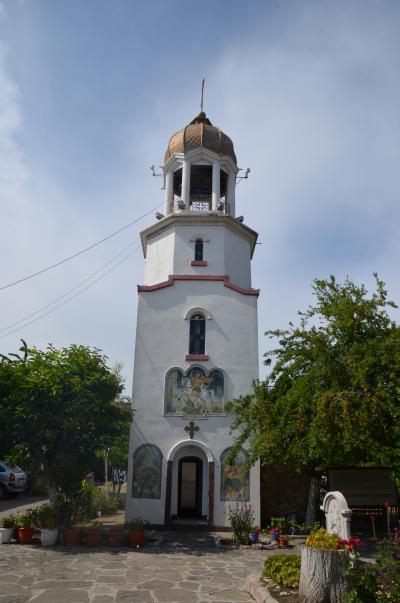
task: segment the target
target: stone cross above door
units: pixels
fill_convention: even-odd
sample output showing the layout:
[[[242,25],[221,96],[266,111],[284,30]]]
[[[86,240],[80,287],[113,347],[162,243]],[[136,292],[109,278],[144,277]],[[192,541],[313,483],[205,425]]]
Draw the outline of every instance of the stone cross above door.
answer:
[[[189,435],[190,439],[193,439],[194,433],[199,431],[199,427],[195,425],[194,421],[190,421],[189,423],[184,429]]]

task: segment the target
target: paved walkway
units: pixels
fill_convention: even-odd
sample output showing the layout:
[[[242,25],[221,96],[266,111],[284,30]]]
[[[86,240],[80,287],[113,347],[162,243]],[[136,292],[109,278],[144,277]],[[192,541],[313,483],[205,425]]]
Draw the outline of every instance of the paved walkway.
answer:
[[[49,502],[48,498],[43,496],[39,497],[31,497],[19,495],[12,497],[8,498],[4,498],[0,500],[0,518],[8,515],[11,513],[15,515],[19,515],[25,513],[29,509],[36,508],[40,506],[45,503]]]
[[[43,549],[39,545],[25,546],[14,544],[0,545],[0,603],[137,603],[205,603],[216,602],[221,603],[248,602],[253,600],[243,588],[246,575],[261,570],[265,557],[273,552],[247,548],[241,549],[216,545],[212,535],[168,534],[163,545],[147,546],[138,551],[125,548],[115,550],[104,547],[93,549],[84,547],[74,548],[58,546],[53,549]]]

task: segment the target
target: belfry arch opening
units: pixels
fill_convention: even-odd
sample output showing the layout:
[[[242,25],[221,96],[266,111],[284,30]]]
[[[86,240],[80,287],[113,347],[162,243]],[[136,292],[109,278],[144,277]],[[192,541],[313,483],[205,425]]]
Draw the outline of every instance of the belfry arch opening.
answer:
[[[210,211],[212,208],[213,186],[213,168],[212,164],[200,164],[192,163],[190,167],[189,207],[190,211]],[[223,169],[219,169],[219,186],[216,187],[217,205],[216,210],[227,212],[226,202],[228,182],[228,174]],[[174,198],[182,199],[183,195],[182,186],[183,169],[179,168],[173,173],[173,192]]]

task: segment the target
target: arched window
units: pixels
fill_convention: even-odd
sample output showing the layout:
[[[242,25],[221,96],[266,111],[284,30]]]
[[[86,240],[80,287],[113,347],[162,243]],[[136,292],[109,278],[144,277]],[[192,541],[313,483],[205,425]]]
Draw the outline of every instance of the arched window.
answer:
[[[159,499],[161,495],[162,454],[157,446],[150,444],[145,444],[138,447],[133,455],[132,498],[142,498]]]
[[[194,355],[205,355],[205,318],[200,314],[195,314],[190,320],[190,333],[189,350],[189,354]]]
[[[203,254],[204,248],[202,239],[196,239],[195,244],[195,258],[194,256],[195,261],[203,261]]]

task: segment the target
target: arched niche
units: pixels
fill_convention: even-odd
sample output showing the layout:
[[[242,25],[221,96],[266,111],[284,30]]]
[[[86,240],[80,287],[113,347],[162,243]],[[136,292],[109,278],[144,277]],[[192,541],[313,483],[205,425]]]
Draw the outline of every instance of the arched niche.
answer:
[[[235,462],[231,464],[227,464],[226,461],[228,455],[232,449],[232,446],[223,451],[220,458],[221,466],[221,476],[220,497],[221,501],[238,502],[250,501],[250,478],[249,471],[246,467],[246,457],[244,451],[239,451],[236,457]]]
[[[133,456],[132,491],[132,498],[137,498],[160,499],[161,495],[162,459],[162,454],[159,448],[152,444],[143,444],[136,449]]]

